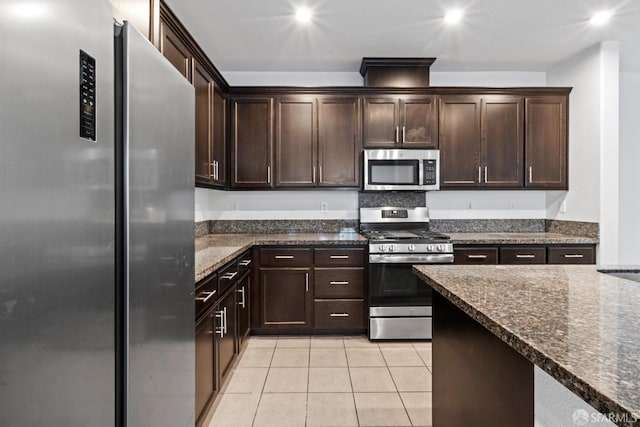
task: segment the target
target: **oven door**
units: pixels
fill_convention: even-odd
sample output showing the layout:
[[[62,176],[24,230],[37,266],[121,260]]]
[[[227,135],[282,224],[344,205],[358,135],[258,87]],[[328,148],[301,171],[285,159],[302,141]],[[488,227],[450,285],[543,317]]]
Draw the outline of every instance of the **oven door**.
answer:
[[[371,262],[369,265],[369,287],[370,307],[423,307],[432,305],[432,289],[415,275],[412,271],[412,265],[417,263],[375,263]]]

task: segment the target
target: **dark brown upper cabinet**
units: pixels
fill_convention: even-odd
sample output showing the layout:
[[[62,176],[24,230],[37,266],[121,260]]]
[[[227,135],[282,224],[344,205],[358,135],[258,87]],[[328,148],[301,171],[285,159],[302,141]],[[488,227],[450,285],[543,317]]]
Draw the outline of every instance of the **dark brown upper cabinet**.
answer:
[[[438,148],[437,127],[437,110],[434,96],[423,96],[418,95],[398,97],[364,97],[364,148]]]
[[[535,96],[525,98],[525,172],[526,176],[525,187],[531,189],[557,189],[564,190],[568,189],[567,166],[567,96]]]
[[[216,185],[224,188],[226,178],[226,117],[227,103],[226,96],[220,89],[207,69],[194,59],[193,76],[193,84],[195,88],[195,168],[196,182]]]
[[[160,20],[160,50],[165,58],[188,80],[191,81],[191,66],[192,54],[181,39],[176,32],[171,29],[167,22]]]
[[[481,136],[480,132],[481,120],[481,97],[474,95],[449,95],[440,98],[439,132],[440,166],[441,188],[476,187],[481,185],[480,165]]]
[[[360,101],[358,97],[334,97],[328,96],[318,98],[318,187],[360,187],[360,160],[362,149],[360,120]]]
[[[272,97],[239,96],[233,99],[232,112],[231,184],[231,188],[272,188],[273,131],[273,105],[274,101]]]
[[[467,95],[463,96],[442,96],[440,104],[440,144],[441,166],[441,187],[446,188],[521,188],[523,184],[523,98],[516,96],[490,95]]]
[[[515,96],[487,95],[482,97],[481,118],[481,151],[482,185],[486,187],[513,188],[523,188],[524,112],[524,102],[522,97]]]
[[[276,152],[275,183],[276,187],[308,187],[317,185],[317,110],[315,97],[297,97],[282,97],[277,99],[276,116]]]

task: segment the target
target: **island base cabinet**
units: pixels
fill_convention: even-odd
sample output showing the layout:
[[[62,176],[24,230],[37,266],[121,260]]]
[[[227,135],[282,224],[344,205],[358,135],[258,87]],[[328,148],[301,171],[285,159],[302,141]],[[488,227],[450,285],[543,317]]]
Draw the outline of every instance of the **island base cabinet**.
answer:
[[[531,363],[438,293],[434,292],[433,351],[433,425],[440,427],[484,427],[507,426],[534,427],[534,369]]]

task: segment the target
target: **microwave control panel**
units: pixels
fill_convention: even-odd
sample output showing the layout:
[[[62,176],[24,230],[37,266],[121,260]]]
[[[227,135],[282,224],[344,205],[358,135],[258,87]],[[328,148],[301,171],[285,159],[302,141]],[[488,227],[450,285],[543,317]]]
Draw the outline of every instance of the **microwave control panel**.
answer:
[[[437,167],[437,160],[433,159],[423,160],[423,175],[424,173],[423,184],[426,185],[437,185],[437,175],[436,171]]]

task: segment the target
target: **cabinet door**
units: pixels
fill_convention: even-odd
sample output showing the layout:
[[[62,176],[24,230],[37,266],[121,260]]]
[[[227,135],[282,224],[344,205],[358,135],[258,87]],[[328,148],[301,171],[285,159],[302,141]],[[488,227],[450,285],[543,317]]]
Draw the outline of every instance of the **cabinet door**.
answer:
[[[259,188],[272,187],[273,122],[273,99],[269,97],[264,98],[244,97],[233,100],[232,127],[232,187]]]
[[[401,135],[400,139],[404,148],[438,148],[437,121],[437,110],[434,97],[419,97],[417,96],[404,98],[400,100],[400,107],[402,119]]]
[[[213,164],[212,183],[224,186],[226,182],[226,138],[227,100],[226,96],[216,84],[213,91],[213,115],[212,119],[213,123],[211,147],[211,157]]]
[[[399,140],[399,101],[396,97],[376,98],[372,98],[364,97],[364,148],[394,148]]]
[[[164,20],[160,20],[160,50],[165,58],[187,79],[191,81],[191,62],[192,56],[185,44],[180,39],[176,33],[172,30]]]
[[[275,185],[285,187],[316,186],[316,154],[317,150],[316,111],[316,103],[315,98],[301,97],[284,97],[277,100],[276,119],[276,176]]]
[[[487,187],[514,188],[519,188],[523,186],[523,143],[524,135],[523,112],[523,97],[495,96],[484,96],[482,102],[482,156],[481,160],[483,185]]]
[[[238,350],[241,349],[246,337],[247,337],[250,329],[250,294],[251,276],[249,273],[239,280],[237,287],[238,299],[237,297],[238,315]]]
[[[440,168],[441,186],[445,188],[468,187],[476,187],[481,185],[480,164],[480,120],[481,100],[480,96],[443,96],[440,100],[439,130]]]
[[[526,175],[525,188],[538,188],[567,189],[567,98],[562,96],[542,96],[538,97],[525,98],[525,157]]]
[[[360,154],[362,150],[360,122],[360,103],[358,97],[319,98],[318,111],[319,146],[318,151],[318,185],[325,187],[359,187],[360,181]]]
[[[211,164],[212,118],[213,96],[213,78],[199,62],[194,61],[193,74],[193,82],[195,90],[195,177],[197,182],[210,182],[212,173]]]
[[[261,326],[265,328],[279,329],[309,328],[311,324],[311,302],[310,293],[311,279],[310,268],[302,269],[260,269],[261,311]]]
[[[196,418],[199,418],[216,389],[216,381],[214,371],[214,355],[214,331],[212,314],[208,314],[196,325],[195,338],[195,412]]]
[[[218,304],[218,308],[215,312],[216,335],[217,367],[217,377],[221,385],[231,369],[236,352],[236,287],[234,286],[222,299]]]

